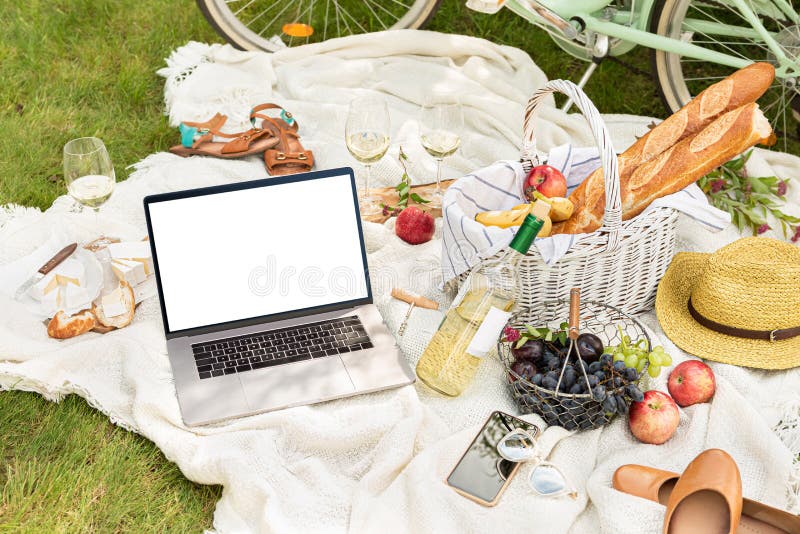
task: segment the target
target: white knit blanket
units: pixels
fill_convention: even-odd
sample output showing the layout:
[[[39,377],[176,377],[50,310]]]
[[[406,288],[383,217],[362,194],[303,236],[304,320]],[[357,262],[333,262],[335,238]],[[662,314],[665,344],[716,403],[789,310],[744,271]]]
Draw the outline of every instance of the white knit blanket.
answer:
[[[181,423],[156,298],[142,303],[132,326],[106,335],[90,334],[60,342],[47,338],[44,327],[12,300],[0,299],[0,386],[37,392],[55,401],[72,392],[82,396],[114,422],[150,439],[194,482],[225,486],[213,519],[218,532],[503,532],[659,533],[664,508],[612,490],[611,475],[618,465],[633,462],[679,471],[700,451],[715,446],[729,451],[740,465],[745,496],[797,512],[800,480],[792,462],[800,451],[800,371],[760,372],[714,364],[719,386],[713,402],[684,409],[677,434],[663,446],[640,445],[629,433],[623,419],[606,428],[572,435],[556,427],[544,431],[542,446],[581,490],[578,500],[536,498],[525,483],[529,468],[523,468],[496,508],[484,508],[456,494],[442,482],[491,410],[515,411],[506,392],[501,363],[487,358],[471,388],[457,400],[438,397],[421,385],[245,418],[217,425],[188,429]],[[496,160],[517,158],[525,101],[546,78],[526,53],[470,37],[406,31],[348,38],[270,55],[238,52],[226,46],[191,43],[175,52],[161,74],[166,76],[166,102],[171,121],[208,119],[217,110],[243,122],[252,104],[275,101],[295,113],[306,148],[314,150],[320,168],[354,164],[344,149],[343,128],[348,100],[361,93],[376,92],[385,95],[391,108],[393,148],[374,173],[387,185],[398,181],[397,148],[401,143],[413,162],[411,172],[415,182],[431,181],[434,163],[419,148],[415,114],[424,95],[433,89],[449,91],[465,104],[467,121],[461,150],[451,160],[447,176],[458,176]],[[179,157],[160,152],[142,160],[101,211],[106,234],[144,236],[141,199],[146,194],[259,178],[266,174],[261,160],[231,161]],[[406,306],[387,297],[394,284],[446,301],[436,289],[441,279],[439,239],[412,247],[395,238],[391,221],[385,225],[367,224],[366,234],[373,288],[389,328],[395,332]],[[71,212],[71,200],[61,196],[47,212],[12,206],[0,210],[0,265],[33,252],[57,226],[79,239],[92,239],[93,217]],[[543,150],[571,141],[579,146],[592,144],[581,118],[550,108],[540,114],[539,137]],[[416,310],[400,346],[413,367],[437,322],[432,311]],[[733,230],[712,236],[685,218],[680,223],[681,250],[712,250],[737,236]],[[650,118],[607,115],[616,146],[621,150],[643,132]],[[783,154],[759,154],[753,164],[784,177],[800,176],[800,159]],[[677,361],[686,358],[664,337],[652,312],[642,318]],[[796,203],[800,182],[790,184]],[[664,375],[654,385],[665,390]]]

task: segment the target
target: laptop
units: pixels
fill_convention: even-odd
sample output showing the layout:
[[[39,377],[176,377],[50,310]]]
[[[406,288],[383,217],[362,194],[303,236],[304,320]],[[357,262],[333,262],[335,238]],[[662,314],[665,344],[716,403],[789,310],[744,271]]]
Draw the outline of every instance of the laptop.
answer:
[[[373,302],[354,176],[351,168],[336,169],[149,196],[143,200],[169,358],[183,421],[191,426],[411,384],[416,380]]]

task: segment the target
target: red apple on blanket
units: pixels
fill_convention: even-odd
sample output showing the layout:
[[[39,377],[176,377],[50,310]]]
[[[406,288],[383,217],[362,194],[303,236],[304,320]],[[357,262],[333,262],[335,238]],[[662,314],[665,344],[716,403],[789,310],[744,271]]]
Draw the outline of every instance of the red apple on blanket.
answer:
[[[433,217],[428,213],[414,206],[410,206],[405,208],[396,218],[395,233],[399,237],[408,243],[413,245],[425,243],[431,240],[435,231],[435,223]]]
[[[715,394],[715,376],[711,368],[700,360],[688,360],[675,367],[668,377],[668,390],[679,406],[686,407],[694,404],[707,402]]]
[[[667,441],[674,433],[678,427],[679,419],[678,407],[670,396],[660,391],[651,390],[644,393],[644,399],[640,402],[633,402],[630,407],[629,416],[629,423],[630,429],[634,436],[642,442],[650,444],[661,444]]]
[[[567,184],[564,175],[557,169],[548,165],[539,165],[531,169],[526,178],[524,186],[524,192],[527,198],[531,201],[536,200],[532,191],[538,191],[549,198],[560,197],[567,197]]]

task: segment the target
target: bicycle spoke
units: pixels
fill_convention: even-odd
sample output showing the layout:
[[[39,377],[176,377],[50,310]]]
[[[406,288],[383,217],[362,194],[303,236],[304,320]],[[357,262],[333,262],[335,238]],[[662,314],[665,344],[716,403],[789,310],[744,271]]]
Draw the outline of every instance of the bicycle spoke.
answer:
[[[344,6],[340,6],[340,9],[345,18],[343,19],[346,23],[346,17],[350,17],[350,19],[362,32],[367,33],[368,31],[359,23],[357,19],[354,18]],[[334,0],[338,6],[339,4],[338,0]]]
[[[374,0],[364,0],[365,3],[373,4],[387,14],[395,19],[395,21],[400,20],[400,17],[396,15]],[[376,14],[376,18],[378,18],[384,28],[385,29],[389,29],[377,15]]]
[[[252,23],[259,19],[281,0],[274,0],[268,7],[262,11],[252,19],[250,21],[247,25],[248,27],[252,25]],[[282,13],[292,4],[287,4],[284,8],[280,13]]]
[[[384,30],[386,27],[380,19],[376,12],[374,10],[371,6],[369,0],[363,0],[364,5],[369,9],[373,16],[379,20],[383,26]]]
[[[389,0],[396,4],[401,6],[406,9],[410,9],[411,6],[402,2],[401,2],[398,0]]]
[[[333,0],[336,13],[337,29],[337,35],[342,35],[340,27],[340,8],[338,0]],[[352,31],[346,18],[341,17],[341,19],[347,29],[348,33],[352,34]]]
[[[287,5],[280,11],[278,13],[273,19],[264,26],[262,30],[259,34],[262,35],[264,31],[271,27],[274,22],[292,5],[291,3],[287,3]],[[258,17],[262,16],[264,12],[258,16]]]
[[[255,2],[255,0],[249,0],[246,4],[233,13],[234,16],[238,16],[243,10],[247,8]]]

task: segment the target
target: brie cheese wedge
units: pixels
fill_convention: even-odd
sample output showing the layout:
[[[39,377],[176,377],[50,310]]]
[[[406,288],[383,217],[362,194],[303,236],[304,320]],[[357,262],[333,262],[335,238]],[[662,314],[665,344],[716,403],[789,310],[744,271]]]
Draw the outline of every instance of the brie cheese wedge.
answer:
[[[135,261],[141,263],[144,268],[145,275],[148,276],[153,273],[153,264],[149,241],[141,241],[139,242],[132,242],[114,243],[109,245],[108,249],[112,259],[117,260],[122,259]]]
[[[117,289],[101,298],[101,307],[106,317],[116,317],[128,313],[128,308],[124,300],[120,288]]]
[[[61,286],[71,285],[76,286],[85,286],[86,281],[85,274],[85,268],[82,262],[71,258],[68,258],[46,275],[38,282],[31,287],[29,294],[36,300],[43,300],[45,296],[56,290]]]
[[[112,270],[119,280],[126,282],[132,286],[136,285],[144,281],[147,277],[144,264],[133,260],[123,259],[114,259],[111,263]]]

